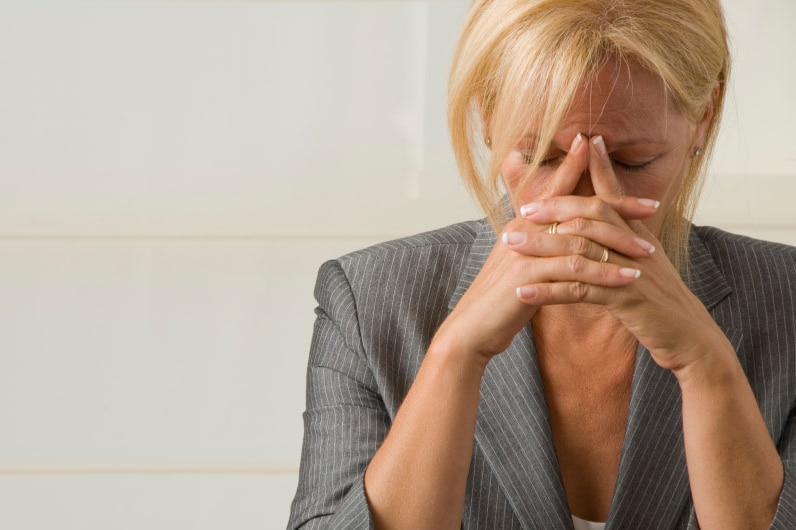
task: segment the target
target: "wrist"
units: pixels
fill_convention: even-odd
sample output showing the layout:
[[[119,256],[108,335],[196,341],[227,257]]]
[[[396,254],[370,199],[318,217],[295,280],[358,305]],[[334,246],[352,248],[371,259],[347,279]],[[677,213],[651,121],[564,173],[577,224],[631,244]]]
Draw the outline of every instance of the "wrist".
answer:
[[[718,387],[733,383],[739,377],[746,378],[732,346],[723,334],[720,338],[702,347],[692,361],[676,369],[672,370],[681,388],[685,390],[691,387],[695,387],[703,390],[707,387]]]
[[[445,337],[435,337],[430,344],[426,354],[426,361],[436,364],[443,364],[460,371],[470,372],[482,376],[490,359],[490,357],[471,351],[457,341],[444,338]]]

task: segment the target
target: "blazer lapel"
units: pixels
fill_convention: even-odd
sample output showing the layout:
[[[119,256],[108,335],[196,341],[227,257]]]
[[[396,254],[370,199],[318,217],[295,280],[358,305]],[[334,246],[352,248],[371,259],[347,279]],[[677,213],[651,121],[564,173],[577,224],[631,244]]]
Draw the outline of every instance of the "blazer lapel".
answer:
[[[508,350],[491,360],[482,383],[476,439],[480,448],[491,467],[523,528],[532,529],[571,528],[572,521],[554,447],[547,406],[530,325],[527,325],[515,338]]]
[[[500,484],[503,492],[524,529],[572,528],[572,522],[555,453],[545,397],[530,325],[529,323],[515,338],[507,350],[490,361],[482,382],[476,433],[477,444]],[[481,269],[496,241],[496,237],[490,225],[484,223],[476,238],[450,305],[452,309]]]
[[[637,351],[636,363],[631,390],[631,397],[620,465],[614,496],[608,519],[607,529],[644,528],[672,528],[679,517],[689,496],[689,491],[682,432],[681,399],[679,387],[672,373],[656,365],[645,348],[639,347]]]
[[[631,391],[631,398],[620,466],[612,504],[609,514],[607,529],[646,528],[674,528],[681,524],[684,509],[691,498],[686,464],[682,425],[682,401],[679,386],[673,374],[657,365],[644,347],[639,345]],[[713,309],[730,294],[731,290],[697,235],[692,231],[689,247],[689,276],[686,282],[690,289],[715,316]],[[738,353],[743,338],[740,331],[730,327],[729,322],[718,322]]]

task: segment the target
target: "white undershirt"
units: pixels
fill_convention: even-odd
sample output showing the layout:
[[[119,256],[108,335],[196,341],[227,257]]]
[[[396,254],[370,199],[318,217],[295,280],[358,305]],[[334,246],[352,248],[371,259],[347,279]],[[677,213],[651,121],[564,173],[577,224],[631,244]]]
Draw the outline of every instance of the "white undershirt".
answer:
[[[606,523],[602,523],[587,521],[579,518],[573,515],[572,517],[574,525],[575,530],[604,530],[606,526]]]

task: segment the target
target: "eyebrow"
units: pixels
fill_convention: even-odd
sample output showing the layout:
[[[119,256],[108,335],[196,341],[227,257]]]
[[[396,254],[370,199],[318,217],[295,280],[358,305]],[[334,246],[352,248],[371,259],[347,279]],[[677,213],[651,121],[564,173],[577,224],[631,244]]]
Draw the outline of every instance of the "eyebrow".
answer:
[[[650,138],[642,138],[636,139],[626,140],[622,142],[612,142],[609,146],[614,149],[621,149],[625,147],[643,144],[652,145],[662,145],[666,143],[665,140],[658,140]]]
[[[617,142],[611,142],[608,144],[611,149],[615,150],[637,145],[662,145],[666,143],[666,141],[652,138],[643,137],[641,138],[635,138]],[[531,141],[534,146],[538,144],[538,135],[531,133],[525,135],[522,139]],[[561,148],[560,146],[557,146],[555,141],[553,141],[551,146]],[[593,137],[583,136],[589,139]]]

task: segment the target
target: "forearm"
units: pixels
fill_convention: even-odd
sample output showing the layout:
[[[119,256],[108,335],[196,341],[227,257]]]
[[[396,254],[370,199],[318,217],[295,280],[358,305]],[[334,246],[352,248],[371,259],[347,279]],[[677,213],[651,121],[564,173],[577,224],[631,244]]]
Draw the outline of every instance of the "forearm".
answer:
[[[684,441],[692,495],[698,520],[702,529],[767,529],[773,519],[783,482],[783,469],[781,460],[767,429],[750,386],[730,344],[718,339],[715,352],[702,356],[702,361],[676,373],[682,390]]]
[[[472,454],[481,380],[487,361],[458,354],[449,350],[432,346],[422,364],[415,380],[397,414],[389,433],[381,447],[374,456],[365,475],[365,489],[372,515],[377,529],[460,529],[468,470]]]

